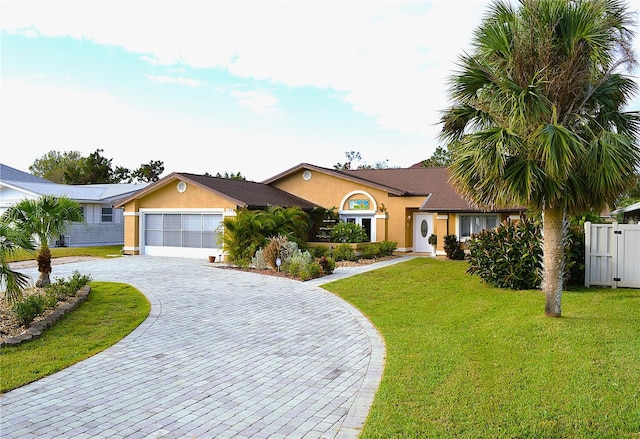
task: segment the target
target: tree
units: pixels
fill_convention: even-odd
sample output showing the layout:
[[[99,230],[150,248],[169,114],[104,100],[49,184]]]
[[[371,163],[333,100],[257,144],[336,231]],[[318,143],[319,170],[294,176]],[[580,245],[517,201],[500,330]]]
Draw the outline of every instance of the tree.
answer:
[[[236,174],[232,173],[229,173],[225,171],[224,175],[223,175],[219,172],[216,173],[215,177],[220,178],[224,178],[233,180],[246,181],[246,178],[240,173],[242,172],[237,172]],[[203,175],[211,175],[207,173],[206,173]]]
[[[2,219],[30,236],[37,235],[39,248],[37,257],[39,276],[35,286],[42,287],[50,284],[51,262],[51,254],[48,243],[52,237],[63,234],[69,221],[83,221],[82,211],[78,203],[66,197],[57,197],[45,195],[37,199],[25,199],[10,207],[3,214]]]
[[[21,293],[29,284],[29,276],[13,270],[9,266],[8,260],[12,254],[21,249],[32,251],[35,247],[30,235],[20,228],[14,227],[7,221],[3,220],[0,223],[0,285],[4,285],[4,295],[8,303],[16,303],[21,297]]]
[[[335,170],[376,169],[385,169],[389,168],[388,159],[381,161],[376,162],[374,165],[369,165],[365,162],[362,161],[362,157],[360,152],[352,151],[346,151],[345,154],[347,161],[344,163],[337,163],[333,166]]]
[[[430,158],[423,161],[421,163],[423,167],[446,167],[450,165],[452,160],[452,156],[451,151],[447,148],[443,148],[442,146],[438,146]]]
[[[162,161],[155,161],[151,160],[148,164],[143,164],[136,170],[131,173],[131,177],[136,180],[140,182],[151,183],[159,180],[160,176],[164,171],[164,165]]]
[[[83,184],[98,184],[119,183],[114,175],[112,168],[112,159],[108,159],[101,154],[105,151],[98,149],[79,163],[73,164],[66,169],[64,173],[66,183],[74,185]]]
[[[84,160],[80,152],[76,151],[72,151],[60,152],[52,150],[38,159],[29,167],[29,171],[36,176],[41,177],[56,183],[62,184],[66,183],[64,174],[66,169],[72,166],[80,166]]]
[[[459,69],[451,78],[449,90],[453,106],[444,112],[442,137],[452,150],[451,181],[460,193],[477,205],[488,208],[521,205],[543,213],[543,288],[545,292],[545,313],[549,316],[560,316],[564,265],[564,236],[567,214],[601,209],[605,203],[626,190],[640,161],[638,138],[640,127],[640,113],[622,111],[637,89],[632,79],[621,72],[634,66],[631,43],[633,25],[632,16],[619,0],[561,0],[556,1],[522,0],[517,7],[501,0],[493,3],[473,37],[472,53],[460,56]]]

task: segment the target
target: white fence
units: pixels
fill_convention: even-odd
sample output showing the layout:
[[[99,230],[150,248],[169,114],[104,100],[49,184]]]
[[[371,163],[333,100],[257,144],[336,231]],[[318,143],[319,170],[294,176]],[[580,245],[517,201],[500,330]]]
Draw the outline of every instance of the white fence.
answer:
[[[616,223],[604,224],[593,224],[588,221],[585,225],[585,286],[608,286],[614,288],[623,287],[640,288],[640,224],[620,224]]]

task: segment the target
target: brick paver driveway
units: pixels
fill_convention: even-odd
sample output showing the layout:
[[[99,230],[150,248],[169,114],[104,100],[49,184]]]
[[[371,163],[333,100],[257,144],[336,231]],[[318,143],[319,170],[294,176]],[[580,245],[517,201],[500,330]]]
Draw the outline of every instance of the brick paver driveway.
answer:
[[[311,438],[356,437],[364,421],[381,375],[384,350],[381,340],[368,321],[351,306],[310,282],[304,283],[285,279],[216,268],[202,260],[135,256],[54,266],[53,277],[68,277],[74,269],[95,279],[129,283],[145,294],[152,303],[151,315],[134,332],[110,349],[56,374],[2,395],[0,433],[2,438],[227,438]]]

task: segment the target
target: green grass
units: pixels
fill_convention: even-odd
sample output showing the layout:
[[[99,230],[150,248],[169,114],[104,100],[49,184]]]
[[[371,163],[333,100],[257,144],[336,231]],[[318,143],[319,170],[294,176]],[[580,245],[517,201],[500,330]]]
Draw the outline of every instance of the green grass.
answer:
[[[89,256],[106,258],[121,254],[122,246],[118,245],[114,246],[86,247],[52,247],[50,248],[53,258],[75,256]],[[37,256],[37,251],[29,252],[23,250],[19,250],[11,257],[7,258],[7,262],[12,262],[28,260],[35,260]]]
[[[13,347],[0,348],[0,392],[5,392],[41,378],[63,369],[89,357],[111,346],[131,332],[146,318],[150,310],[150,303],[139,291],[128,284],[103,282],[92,282],[88,300],[44,332],[41,337]]]
[[[563,293],[563,318],[544,317],[544,295],[539,291],[515,291],[490,288],[477,277],[465,274],[466,262],[420,258],[331,283],[324,286],[358,307],[372,321],[385,339],[387,354],[384,374],[361,438],[640,438],[640,289],[577,289]]]

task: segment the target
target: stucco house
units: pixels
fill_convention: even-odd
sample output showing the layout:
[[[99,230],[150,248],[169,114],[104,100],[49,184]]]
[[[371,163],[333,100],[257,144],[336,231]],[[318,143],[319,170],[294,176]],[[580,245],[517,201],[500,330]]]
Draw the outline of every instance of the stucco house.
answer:
[[[183,173],[174,173],[121,201],[119,205],[124,208],[125,228],[125,253],[182,256],[222,255],[221,243],[217,243],[217,232],[225,216],[234,216],[237,209],[242,207],[263,208],[270,205],[297,206],[308,210],[318,207],[335,210],[341,220],[362,225],[372,242],[397,241],[399,251],[444,255],[443,235],[455,234],[462,240],[468,239],[472,233],[495,226],[508,217],[519,218],[524,210],[517,208],[487,212],[476,209],[461,197],[449,183],[449,175],[446,168],[426,168],[422,167],[356,170],[336,170],[303,163],[259,183],[234,180]],[[427,239],[433,234],[437,236],[437,245],[431,245]]]
[[[471,234],[486,228],[494,227],[509,217],[519,218],[524,209],[516,208],[489,212],[478,210],[460,196],[450,184],[448,170],[443,167],[429,168],[421,167],[379,169],[337,170],[302,163],[262,182],[278,188],[326,208],[335,207],[341,220],[362,225],[372,241],[394,241],[398,243],[398,251],[444,255],[443,236],[454,233],[462,241],[470,238]],[[437,245],[431,245],[428,240],[432,234],[437,236]]]
[[[173,173],[122,200],[117,206],[124,208],[125,232],[125,242],[123,250],[125,254],[140,254],[166,256],[200,257],[215,256],[221,261],[223,253],[222,244],[219,240],[220,227],[225,217],[234,216],[239,208],[261,209],[271,206],[291,207],[296,206],[306,210],[311,210],[319,206],[272,186],[260,183],[186,173]]]
[[[60,196],[66,196],[79,203],[83,211],[84,221],[70,223],[63,237],[55,237],[50,245],[60,245],[78,247],[112,245],[124,245],[124,225],[122,208],[113,207],[117,201],[147,186],[147,184],[107,184],[73,185],[58,184],[42,178],[34,176],[6,165],[0,163],[0,214],[8,208],[23,199],[36,199],[43,195]]]

